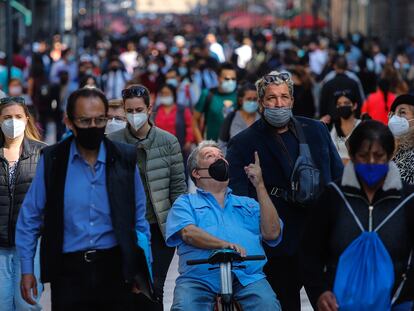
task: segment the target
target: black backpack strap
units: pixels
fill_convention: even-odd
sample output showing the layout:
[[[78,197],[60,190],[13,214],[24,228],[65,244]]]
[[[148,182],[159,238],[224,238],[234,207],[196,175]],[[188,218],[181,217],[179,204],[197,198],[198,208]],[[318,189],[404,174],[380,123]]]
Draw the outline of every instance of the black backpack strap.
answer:
[[[204,113],[205,123],[207,123],[208,114],[212,101],[213,97],[217,92],[218,88],[214,88],[210,89],[206,97],[203,111]]]
[[[228,114],[228,115],[223,122],[222,127],[221,125],[220,133],[219,137],[221,141],[225,142],[229,142],[230,138],[230,129],[234,118],[236,113],[236,111],[232,111],[232,112]]]
[[[296,133],[297,136],[300,144],[307,144],[306,140],[302,127],[301,123],[294,117],[291,118],[291,119],[294,125]]]
[[[177,103],[176,120],[176,136],[181,146],[183,147],[185,143],[186,132],[185,115],[185,107],[182,105],[178,105]]]
[[[316,167],[315,166],[310,150],[308,143],[307,143],[301,123],[294,117],[291,118],[291,119],[294,125],[297,137],[299,141],[299,149],[300,155],[307,157],[311,162],[314,167]]]
[[[158,112],[161,105],[160,104],[155,107],[154,108],[151,113],[150,118],[155,125],[155,120]]]

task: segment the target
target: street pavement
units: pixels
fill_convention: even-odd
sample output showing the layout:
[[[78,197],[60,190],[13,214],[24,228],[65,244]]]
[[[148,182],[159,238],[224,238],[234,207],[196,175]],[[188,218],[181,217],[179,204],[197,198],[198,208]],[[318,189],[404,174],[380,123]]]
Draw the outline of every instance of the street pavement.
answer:
[[[178,275],[178,257],[179,256],[175,255],[169,269],[164,289],[164,310],[170,310],[173,298],[173,293],[175,284],[175,280]],[[41,304],[44,308],[43,311],[51,311],[50,304],[50,289],[48,285],[47,285],[41,299]],[[301,293],[302,306],[301,311],[311,311],[313,310],[309,303],[309,302],[305,293],[303,289]]]

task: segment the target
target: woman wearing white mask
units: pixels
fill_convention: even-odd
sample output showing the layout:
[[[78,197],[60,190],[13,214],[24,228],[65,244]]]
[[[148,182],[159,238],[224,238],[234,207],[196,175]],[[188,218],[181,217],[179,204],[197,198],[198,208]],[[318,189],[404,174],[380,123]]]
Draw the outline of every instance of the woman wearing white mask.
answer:
[[[37,303],[36,305],[29,305],[22,298],[20,292],[20,258],[16,251],[14,230],[22,202],[34,176],[41,149],[45,145],[39,141],[40,136],[26,105],[23,97],[5,97],[0,100],[0,122],[1,126],[0,137],[0,221],[0,292],[1,310],[41,310],[41,306]],[[37,289],[34,293],[35,302],[39,302],[42,289],[42,283],[38,283]],[[38,251],[37,251],[34,268],[35,274],[40,278]]]
[[[165,243],[165,225],[168,212],[176,198],[187,191],[184,173],[184,168],[180,145],[176,137],[169,133],[153,125],[149,120],[152,109],[150,102],[150,93],[146,87],[136,84],[130,86],[122,91],[123,104],[128,122],[127,127],[108,135],[109,139],[116,141],[135,145],[137,149],[137,160],[147,199],[147,205],[146,218],[150,224],[151,234],[151,246],[153,261],[153,273],[155,293],[162,302],[163,287],[169,266],[174,254],[174,248],[167,247]],[[141,294],[136,304],[144,310],[162,310],[162,304],[150,303]]]
[[[260,114],[258,112],[257,93],[255,85],[251,83],[246,83],[240,87],[237,94],[237,99],[238,109],[228,114],[224,120],[220,130],[219,140],[218,141],[221,148],[224,152],[230,139],[242,131],[247,128],[260,118]]]
[[[401,176],[404,181],[410,184],[414,184],[414,129],[414,96],[407,94],[397,96],[392,105],[390,111],[388,126],[396,139],[396,152],[393,160],[397,165],[400,171]]]

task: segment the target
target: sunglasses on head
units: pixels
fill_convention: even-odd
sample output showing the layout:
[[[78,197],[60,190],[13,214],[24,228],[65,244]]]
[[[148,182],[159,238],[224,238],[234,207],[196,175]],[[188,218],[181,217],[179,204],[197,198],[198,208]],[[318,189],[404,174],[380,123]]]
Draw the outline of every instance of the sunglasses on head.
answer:
[[[0,105],[11,103],[16,103],[25,104],[25,99],[23,97],[19,96],[16,97],[12,96],[10,97],[5,97],[0,99]]]
[[[291,79],[291,75],[287,72],[283,72],[278,74],[272,75],[265,75],[263,78],[264,82],[268,84],[268,83],[272,83],[278,80],[285,82]]]
[[[131,87],[133,88],[129,88],[122,90],[122,98],[125,99],[135,97],[142,97],[146,95],[147,96],[149,95],[147,89],[143,87]]]

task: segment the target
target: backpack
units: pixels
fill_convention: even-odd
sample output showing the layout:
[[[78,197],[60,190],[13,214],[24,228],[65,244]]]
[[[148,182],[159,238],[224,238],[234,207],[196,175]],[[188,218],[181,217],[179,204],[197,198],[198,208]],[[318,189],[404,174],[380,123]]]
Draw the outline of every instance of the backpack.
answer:
[[[414,197],[414,192],[404,199],[374,230],[372,227],[372,208],[370,208],[369,219],[369,231],[365,231],[360,221],[342,192],[335,183],[330,183],[341,197],[362,232],[360,236],[353,241],[344,251],[341,255],[338,262],[333,291],[335,295],[341,311],[364,311],[368,310],[383,311],[387,311],[391,310],[391,306],[397,299],[404,285],[406,277],[405,276],[391,299],[392,290],[394,285],[394,269],[392,260],[388,252],[377,233],[386,222],[402,208],[407,201]],[[407,272],[411,264],[412,251],[411,251],[408,262]]]
[[[320,172],[314,163],[310,151],[309,146],[306,141],[301,124],[294,118],[292,118],[299,141],[299,154],[294,165],[290,179],[290,188],[287,192],[287,200],[296,203],[303,205],[307,205],[316,201],[320,194],[321,188]]]

